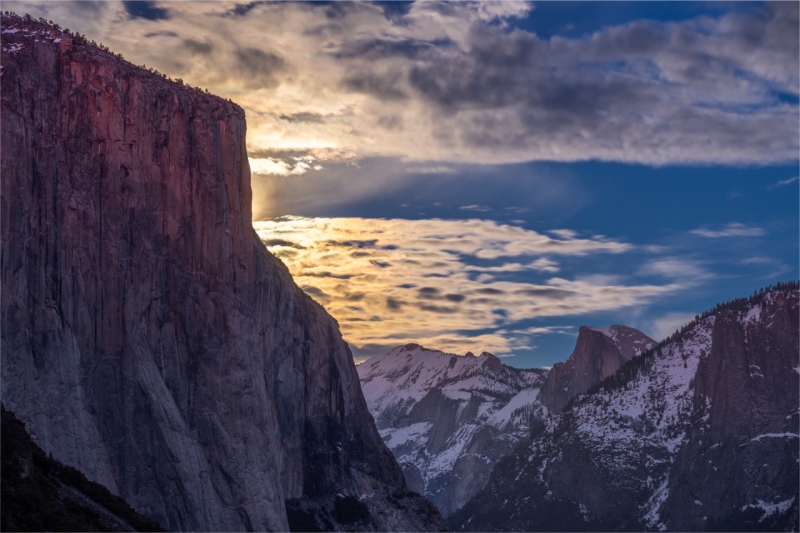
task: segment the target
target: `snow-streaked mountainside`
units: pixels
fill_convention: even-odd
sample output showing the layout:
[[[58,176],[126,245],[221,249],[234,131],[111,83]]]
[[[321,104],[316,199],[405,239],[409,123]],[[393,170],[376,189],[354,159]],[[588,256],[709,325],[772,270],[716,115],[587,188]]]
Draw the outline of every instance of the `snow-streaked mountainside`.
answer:
[[[650,351],[622,366],[617,373],[566,405],[562,415],[544,419],[527,442],[497,464],[486,487],[470,502],[447,521],[454,530],[488,531],[627,530],[796,530],[798,526],[798,285],[794,283],[723,305],[700,317]]]
[[[546,413],[539,400],[539,391],[547,374],[543,369],[518,369],[504,365],[492,354],[458,356],[409,344],[372,358],[357,367],[365,398],[383,439],[392,450],[404,471],[410,488],[426,495],[446,517],[460,507],[484,485],[494,464],[529,436],[531,421],[543,418]]]

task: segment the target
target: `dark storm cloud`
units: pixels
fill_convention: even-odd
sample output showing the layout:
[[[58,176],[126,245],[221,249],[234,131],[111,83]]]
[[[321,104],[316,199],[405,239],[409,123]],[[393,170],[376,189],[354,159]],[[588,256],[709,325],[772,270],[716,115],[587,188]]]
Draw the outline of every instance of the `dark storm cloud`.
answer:
[[[458,312],[457,308],[432,305],[419,303],[418,308],[424,311],[432,312],[442,314],[453,314]]]
[[[179,34],[173,31],[159,31],[155,32],[150,32],[143,35],[147,38],[159,37],[163,37],[174,38],[179,37]]]
[[[289,122],[320,123],[324,123],[325,121],[323,115],[316,113],[312,113],[304,112],[302,113],[297,113],[289,115],[283,114],[278,117],[281,119]]]
[[[241,77],[241,81],[249,87],[272,87],[277,86],[280,82],[279,75],[283,73],[287,70],[287,65],[284,58],[272,52],[262,50],[258,48],[242,48],[236,50],[234,54],[237,66]]]
[[[526,289],[524,290],[515,291],[515,294],[557,300],[563,300],[576,296],[574,292],[558,289]]]
[[[391,115],[387,116],[383,116],[378,119],[377,123],[383,128],[390,131],[397,131],[402,130],[404,126],[404,122],[401,116],[397,115]]]
[[[404,73],[397,70],[391,70],[380,72],[364,69],[355,69],[348,73],[342,80],[341,85],[345,90],[352,92],[368,94],[380,100],[391,101],[395,101],[407,99],[407,94],[401,87],[402,81],[404,77]]]
[[[423,287],[418,290],[418,297],[425,299],[439,299],[439,293],[440,293],[439,289],[432,287]]]
[[[357,4],[359,3],[351,2],[329,1],[319,1],[309,3],[309,5],[316,9],[322,9],[326,17],[331,20],[340,20],[344,19],[349,15],[357,11],[363,7]]]
[[[669,43],[669,37],[663,25],[650,21],[637,21],[625,26],[621,26],[602,33],[598,33],[593,36],[591,41],[595,56],[604,56],[609,57],[642,55],[650,55],[666,47]],[[694,36],[694,32],[689,32],[686,37]]]
[[[325,271],[323,272],[311,272],[306,275],[310,277],[326,278],[330,278],[346,280],[351,279],[355,275],[347,274],[334,274],[330,272]]]
[[[473,29],[470,35],[470,47],[469,54],[475,61],[479,65],[495,68],[517,68],[534,63],[537,50],[542,53],[540,40],[533,34],[518,30],[507,34],[498,32],[492,28],[478,27]]]
[[[502,294],[505,292],[503,291],[498,289],[490,288],[481,288],[483,289],[478,289],[476,292],[480,294],[493,295],[497,295]]]
[[[315,287],[311,286],[305,286],[301,288],[311,296],[316,299],[328,299],[330,296],[323,291]]]
[[[401,301],[391,297],[386,297],[386,308],[392,311],[399,311],[405,303]]]
[[[281,239],[271,239],[263,241],[266,247],[276,246],[289,247],[299,249],[303,249],[304,247],[296,243]]]
[[[202,42],[191,39],[185,39],[182,44],[193,55],[208,55],[213,51],[214,47],[213,43],[207,42]]]
[[[422,102],[437,119],[431,133],[438,143],[470,149],[527,151],[539,146],[586,147],[584,158],[614,159],[639,158],[658,164],[677,159],[703,160],[710,152],[758,159],[767,154],[786,153],[797,136],[796,122],[775,104],[796,105],[798,70],[797,4],[780,4],[726,17],[679,24],[641,20],[603,30],[580,39],[540,39],[533,33],[490,25],[473,25],[461,43],[435,43],[410,39],[363,39],[343,45],[337,57],[351,65],[341,84],[344,89],[369,95],[383,102],[404,101]],[[391,115],[385,115],[375,123],[387,131],[403,131]],[[426,3],[426,9],[450,12],[452,7]],[[700,143],[707,146],[706,154],[696,151]],[[780,141],[776,128],[789,134]]]
[[[411,59],[435,55],[440,51],[455,45],[454,41],[447,39],[443,39],[431,41],[421,41],[410,39],[393,40],[381,39],[371,39],[343,43],[338,52],[334,56],[340,59],[347,59],[358,58],[372,60],[395,57]]]
[[[363,300],[366,295],[362,292],[358,292],[356,293],[348,293],[343,296],[343,299],[349,301],[354,302]]]
[[[287,160],[297,158],[301,158],[309,155],[308,150],[248,150],[247,155],[253,159],[278,159]],[[302,112],[295,115],[284,115],[289,119],[291,119],[297,115],[304,115]],[[282,114],[277,117],[286,120]]]
[[[148,19],[149,20],[161,20],[168,19],[169,15],[167,10],[163,8],[157,7],[157,2],[137,0],[123,0],[122,3],[127,12],[131,17]]]
[[[332,240],[327,242],[327,246],[335,246],[340,247],[361,249],[368,248],[374,248],[378,240],[376,239],[370,239],[368,240],[356,240],[336,241]]]

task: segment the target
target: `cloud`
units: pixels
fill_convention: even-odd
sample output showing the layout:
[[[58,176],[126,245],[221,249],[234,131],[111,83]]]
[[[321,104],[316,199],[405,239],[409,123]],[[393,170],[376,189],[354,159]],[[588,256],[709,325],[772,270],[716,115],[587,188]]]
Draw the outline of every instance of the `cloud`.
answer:
[[[692,280],[694,282],[709,277],[710,273],[703,268],[702,263],[697,261],[673,257],[668,257],[647,261],[637,272],[637,274],[647,276],[659,276],[674,279]]]
[[[660,341],[667,337],[695,318],[695,314],[680,312],[669,312],[651,321],[649,327],[645,328],[648,332],[649,336],[657,341]]]
[[[448,166],[442,165],[437,165],[433,166],[414,166],[408,167],[406,171],[412,174],[452,174],[456,172],[456,169]]]
[[[337,318],[344,336],[357,350],[385,348],[410,341],[458,353],[487,350],[499,354],[510,354],[516,349],[530,349],[532,336],[567,331],[564,327],[523,327],[519,323],[537,318],[580,315],[644,305],[684,287],[681,281],[669,280],[663,284],[628,285],[619,277],[597,276],[574,279],[552,276],[560,270],[556,258],[569,256],[574,261],[595,254],[621,253],[634,249],[630,245],[609,239],[553,238],[537,232],[486,220],[426,220],[284,217],[253,223],[258,235],[287,266],[299,285]]]
[[[301,158],[294,157],[294,162],[269,157],[263,158],[249,158],[250,168],[252,174],[272,175],[286,176],[293,175],[302,175],[312,169],[313,157],[309,156]]]
[[[473,204],[471,205],[459,206],[460,211],[461,210],[481,212],[488,212],[493,210],[491,207]]]
[[[697,235],[708,238],[742,237],[754,237],[766,235],[764,228],[749,226],[739,223],[729,223],[728,225],[719,230],[712,230],[704,228],[701,228],[690,231],[691,234]]]
[[[281,74],[287,70],[288,66],[283,57],[271,51],[266,51],[253,47],[247,47],[234,50],[234,61],[241,74],[239,81],[244,87],[258,89],[273,88],[281,82]]]
[[[567,229],[558,229],[554,230],[551,230],[548,232],[560,238],[565,239],[575,238],[577,236],[577,232]]]
[[[787,186],[793,183],[797,183],[800,177],[796,176],[791,178],[783,180],[780,180],[775,183],[766,187],[770,190],[782,187]]]
[[[370,3],[232,2],[107,3],[89,18],[71,3],[7,3],[9,8],[52,19],[107,45],[135,63],[147,65],[238,102],[247,110],[249,150],[300,151],[321,161],[349,161],[388,156],[429,168],[454,164],[502,164],[535,160],[574,161],[595,160],[650,164],[770,164],[797,160],[798,40],[798,4],[776,3],[678,22],[632,21],[576,38],[556,36],[546,39],[514,26],[514,19],[535,16],[532,4],[513,2],[455,3],[415,2],[396,9]]]

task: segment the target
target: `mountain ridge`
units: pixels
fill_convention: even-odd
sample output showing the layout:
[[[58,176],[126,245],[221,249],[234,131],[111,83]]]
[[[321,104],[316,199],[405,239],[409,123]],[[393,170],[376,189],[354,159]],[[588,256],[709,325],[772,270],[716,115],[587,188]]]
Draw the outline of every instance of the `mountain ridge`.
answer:
[[[797,530],[798,483],[796,474],[798,426],[798,283],[779,284],[749,297],[722,304],[704,313],[641,356],[622,366],[619,371],[566,405],[562,415],[537,427],[530,439],[497,464],[487,485],[467,506],[447,520],[454,530],[592,531],[599,530]]]
[[[384,440],[399,460],[411,488],[427,496],[447,518],[459,509],[484,486],[493,467],[529,436],[531,430],[553,415],[542,397],[549,392],[552,397],[559,398],[571,390],[593,385],[606,372],[639,353],[654,342],[637,330],[617,325],[604,328],[580,327],[576,348],[565,363],[556,365],[553,370],[537,369],[521,369],[504,365],[499,358],[487,352],[475,357],[470,351],[463,356],[427,349],[414,343],[396,347],[359,365],[358,371],[366,401]]]
[[[428,497],[445,516],[460,506],[481,485],[497,458],[510,451],[526,434],[533,412],[539,407],[538,390],[547,372],[542,369],[516,369],[502,364],[498,357],[486,352],[476,357],[470,353],[463,356],[427,349],[417,344],[406,344],[369,359],[357,367],[367,403],[383,438],[400,463],[410,487]]]

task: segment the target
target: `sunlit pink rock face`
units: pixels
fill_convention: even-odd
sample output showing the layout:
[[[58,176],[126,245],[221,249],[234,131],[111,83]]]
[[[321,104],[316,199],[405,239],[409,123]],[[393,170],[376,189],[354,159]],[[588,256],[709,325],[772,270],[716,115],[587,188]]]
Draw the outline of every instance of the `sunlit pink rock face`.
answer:
[[[407,494],[402,471],[382,442],[364,402],[350,351],[332,318],[296,286],[285,267],[264,248],[252,229],[250,175],[246,152],[244,111],[230,102],[169,81],[45,24],[3,15],[2,26],[2,401],[24,421],[35,441],[56,458],[79,468],[170,530],[287,530],[286,499],[315,501],[336,495],[367,496],[373,529],[431,530],[443,525],[438,514],[403,511],[385,497]],[[430,504],[417,496],[406,496],[406,507],[430,508]]]

